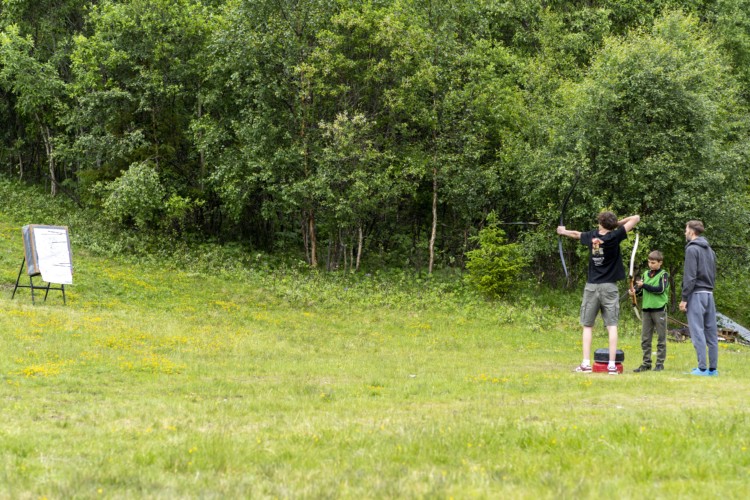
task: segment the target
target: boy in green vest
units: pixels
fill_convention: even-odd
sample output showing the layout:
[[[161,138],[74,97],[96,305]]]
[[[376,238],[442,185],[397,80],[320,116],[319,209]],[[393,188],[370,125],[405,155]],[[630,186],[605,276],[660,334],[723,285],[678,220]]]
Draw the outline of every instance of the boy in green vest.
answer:
[[[643,360],[642,365],[635,369],[634,372],[642,372],[651,370],[652,364],[652,344],[653,332],[656,331],[658,339],[657,346],[657,357],[654,371],[660,371],[664,369],[664,362],[666,358],[666,345],[667,305],[669,298],[669,275],[665,270],[661,269],[663,261],[663,255],[658,251],[652,251],[648,257],[649,270],[644,272],[642,277],[636,281],[635,291],[630,291],[642,296],[642,340]]]

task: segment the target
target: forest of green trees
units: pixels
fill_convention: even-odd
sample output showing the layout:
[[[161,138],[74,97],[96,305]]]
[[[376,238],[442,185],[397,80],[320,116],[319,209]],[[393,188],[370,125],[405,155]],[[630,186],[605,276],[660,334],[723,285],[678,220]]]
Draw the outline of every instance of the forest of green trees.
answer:
[[[199,239],[238,241],[267,252],[295,252],[313,266],[332,268],[364,266],[368,261],[424,269],[461,265],[492,211],[511,241],[520,243],[536,274],[554,280],[562,276],[555,233],[563,200],[575,184],[563,221],[572,229],[590,229],[599,210],[610,209],[620,215],[641,214],[641,236],[672,263],[681,260],[685,220],[704,219],[709,239],[726,262],[747,264],[750,156],[750,0],[0,0],[0,174],[44,186],[48,195],[69,197],[82,207],[98,207],[105,223]],[[581,260],[569,241],[566,259]]]

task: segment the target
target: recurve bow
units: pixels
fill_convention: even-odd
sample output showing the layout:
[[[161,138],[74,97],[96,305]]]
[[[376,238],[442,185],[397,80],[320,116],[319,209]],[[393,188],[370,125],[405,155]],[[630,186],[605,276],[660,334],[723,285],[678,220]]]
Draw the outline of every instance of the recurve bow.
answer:
[[[574,182],[571,188],[564,199],[563,203],[561,207],[561,211],[559,221],[559,226],[564,226],[564,216],[568,203],[575,188],[578,182],[579,178],[578,172],[576,172]],[[562,240],[562,236],[558,234],[558,248],[561,261],[565,276],[567,281],[569,281],[569,273],[566,264],[564,256]]]
[[[631,255],[629,269],[629,283],[630,295],[634,314],[640,322],[641,318],[638,310],[637,299],[635,292],[634,283],[634,267],[636,254],[639,242],[639,234],[637,231],[635,234],[635,239]]]

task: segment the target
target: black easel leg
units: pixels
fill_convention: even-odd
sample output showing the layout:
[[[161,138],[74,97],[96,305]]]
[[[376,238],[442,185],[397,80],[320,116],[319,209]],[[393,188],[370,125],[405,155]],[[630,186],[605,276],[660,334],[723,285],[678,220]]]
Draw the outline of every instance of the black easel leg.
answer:
[[[15,295],[17,289],[19,285],[20,279],[21,273],[22,275],[23,268],[25,264],[25,256],[22,261],[22,263],[20,267],[18,276],[15,285],[13,293],[11,299],[13,299]]]

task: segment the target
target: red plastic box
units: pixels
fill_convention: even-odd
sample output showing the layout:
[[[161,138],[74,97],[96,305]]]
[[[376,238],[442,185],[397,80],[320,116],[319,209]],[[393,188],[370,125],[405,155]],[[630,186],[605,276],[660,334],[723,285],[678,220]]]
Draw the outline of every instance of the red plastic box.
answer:
[[[608,362],[594,362],[592,367],[592,371],[598,373],[608,373]],[[622,363],[615,363],[618,373],[623,373],[623,367]]]

